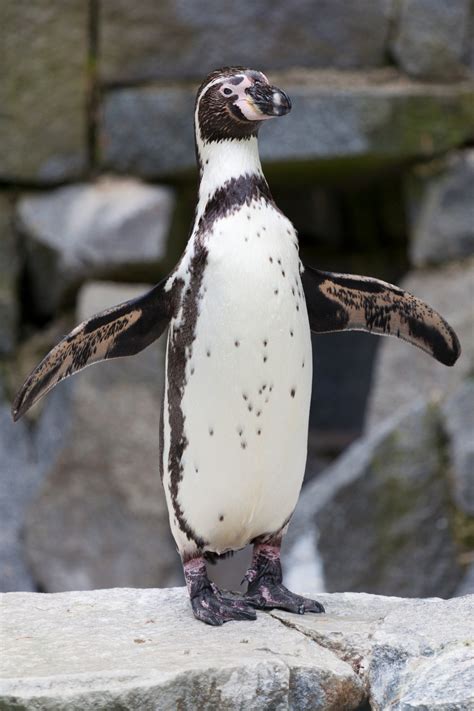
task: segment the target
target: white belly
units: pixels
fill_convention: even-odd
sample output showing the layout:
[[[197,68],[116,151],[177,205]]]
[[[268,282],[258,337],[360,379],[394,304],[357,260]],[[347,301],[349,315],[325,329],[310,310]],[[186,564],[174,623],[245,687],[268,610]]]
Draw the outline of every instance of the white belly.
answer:
[[[244,546],[257,536],[277,531],[293,511],[301,486],[306,462],[308,421],[312,379],[312,365],[310,331],[299,273],[299,260],[290,223],[282,215],[268,208],[253,209],[245,207],[240,213],[215,224],[201,290],[201,298],[191,358],[187,361],[185,384],[181,406],[185,418],[184,429],[187,443],[182,460],[182,479],[179,485],[178,502],[191,528],[208,542],[207,549],[219,553]],[[186,541],[170,514],[173,532],[180,548],[186,548]],[[167,485],[165,441],[165,490]],[[252,219],[246,220],[249,211]]]

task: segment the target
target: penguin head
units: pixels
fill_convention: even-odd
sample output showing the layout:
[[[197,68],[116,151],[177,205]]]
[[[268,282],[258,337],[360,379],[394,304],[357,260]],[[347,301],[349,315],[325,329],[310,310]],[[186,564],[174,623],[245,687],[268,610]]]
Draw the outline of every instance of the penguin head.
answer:
[[[198,91],[196,102],[196,120],[202,140],[206,142],[233,139],[246,138],[257,134],[262,121],[287,114],[291,109],[290,99],[284,91],[270,84],[266,76],[261,72],[241,67],[227,67],[215,71],[208,75]]]

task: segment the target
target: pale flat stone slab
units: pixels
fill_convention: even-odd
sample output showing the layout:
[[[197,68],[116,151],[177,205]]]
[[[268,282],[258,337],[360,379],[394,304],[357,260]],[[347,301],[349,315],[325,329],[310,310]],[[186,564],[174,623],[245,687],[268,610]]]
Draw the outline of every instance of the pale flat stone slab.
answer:
[[[289,629],[266,613],[259,614],[256,622],[231,622],[220,628],[211,628],[195,620],[184,589],[155,590],[112,589],[84,593],[38,594],[4,594],[2,601],[2,654],[0,664],[0,708],[9,708],[8,703],[24,709],[50,709],[135,708],[157,711],[176,709],[281,709],[349,711],[358,707],[364,695],[362,682],[349,665],[304,635]]]

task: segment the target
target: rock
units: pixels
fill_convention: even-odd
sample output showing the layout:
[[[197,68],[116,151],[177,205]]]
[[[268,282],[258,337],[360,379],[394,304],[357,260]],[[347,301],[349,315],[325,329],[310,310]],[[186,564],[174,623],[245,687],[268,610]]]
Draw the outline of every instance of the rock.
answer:
[[[23,526],[28,510],[42,483],[46,470],[53,465],[57,446],[64,434],[67,421],[68,395],[67,390],[53,393],[48,404],[44,409],[42,426],[33,430],[23,421],[13,424],[10,412],[10,404],[0,397],[0,460],[2,464],[0,482],[0,519],[2,523],[0,530],[0,588],[3,592],[36,590],[37,586],[30,569],[25,554],[23,536]],[[57,412],[62,412],[62,418],[55,417]]]
[[[451,259],[461,259],[474,253],[474,204],[472,187],[474,183],[474,148],[449,154],[447,159],[415,169],[408,184],[408,202],[410,210],[410,260],[413,265],[418,266],[441,263]]]
[[[68,293],[87,278],[108,278],[122,274],[130,278],[131,274],[151,277],[165,258],[174,202],[173,192],[168,188],[148,186],[134,179],[118,179],[104,178],[93,184],[82,184],[61,188],[46,194],[25,196],[19,201],[18,213],[20,225],[27,238],[28,268],[36,308],[42,317],[51,315]]]
[[[379,711],[390,709],[394,711],[464,711],[474,705],[474,666],[472,662],[472,647],[474,640],[474,596],[444,601],[438,599],[410,600],[347,593],[338,595],[317,595],[330,614],[323,618],[307,615],[302,617],[274,610],[272,615],[304,634],[350,663],[360,675],[369,691],[370,708]]]
[[[61,5],[61,13],[46,0],[33,0],[25,4],[13,2],[1,3],[0,22],[2,29],[2,80],[0,92],[0,104],[3,108],[0,118],[1,132],[0,178],[4,180],[54,182],[78,177],[85,170],[87,161],[85,101],[86,102],[88,59],[88,5],[80,0],[69,0]]]
[[[329,161],[343,158],[357,160],[357,175],[366,162],[393,163],[420,156],[430,156],[462,144],[474,136],[474,87],[468,83],[434,85],[411,82],[391,70],[361,72],[313,71],[296,70],[279,76],[271,74],[271,81],[288,91],[293,103],[292,113],[286,120],[270,122],[261,133],[260,146],[263,159],[276,164],[295,162],[295,174],[301,170],[301,160],[306,165],[313,160],[315,170],[323,171]],[[170,176],[194,169],[193,109],[196,86],[151,86],[116,89],[105,93],[99,140],[102,166],[117,172],[131,172],[148,177]]]
[[[231,12],[223,12],[221,4],[215,0],[200,0],[194,3],[145,0],[131,7],[125,0],[105,0],[101,6],[100,72],[103,81],[121,83],[154,79],[193,77],[201,81],[208,72],[218,67],[241,64],[258,69],[286,69],[294,66],[315,67],[333,66],[337,68],[382,66],[386,61],[385,53],[393,4],[392,0],[362,0],[348,5],[344,0],[296,0],[290,5],[280,2],[276,5],[268,0],[256,4],[248,1],[235,4]]]
[[[457,508],[470,516],[474,516],[474,380],[469,380],[460,387],[443,405],[444,425],[448,436],[450,453],[452,481],[454,498]]]
[[[474,259],[470,258],[458,264],[450,264],[437,269],[409,272],[399,285],[424,300],[440,312],[455,330],[461,342],[462,350],[460,358],[452,368],[445,367],[421,351],[393,338],[381,340],[373,376],[373,385],[367,409],[366,427],[368,431],[403,406],[407,405],[417,398],[432,399],[453,392],[474,370],[474,314],[473,309]]]
[[[410,75],[417,78],[449,80],[458,78],[466,73],[466,67],[464,63],[470,16],[470,0],[417,0],[401,0],[399,15],[392,44],[392,51],[399,66]]]
[[[0,356],[10,354],[14,347],[16,340],[16,333],[19,314],[19,307],[17,290],[20,264],[12,226],[13,214],[13,206],[8,197],[0,194]]]
[[[32,505],[25,529],[25,543],[32,570],[42,589],[48,591],[129,585],[146,586],[174,584],[182,580],[180,562],[169,530],[168,517],[158,467],[158,434],[164,367],[164,338],[133,358],[118,359],[89,368],[70,381],[72,392],[70,427],[59,448],[57,463],[51,467],[40,495]],[[101,284],[89,284],[80,292],[78,320],[144,292],[148,287]]]
[[[429,708],[435,711],[465,711],[474,702],[472,676],[473,596],[451,600],[408,600],[356,594],[319,595],[328,614],[300,616],[282,612],[258,613],[257,621],[228,623],[220,629],[211,628],[193,619],[185,589],[155,590],[117,589],[57,594],[13,594],[1,596],[4,653],[0,662],[0,708],[83,710],[92,708],[189,709],[284,709],[340,711],[362,708],[364,702],[376,711]]]
[[[326,589],[331,591],[340,590],[365,591],[393,595],[402,594],[409,597],[437,595],[448,596],[454,593],[463,572],[457,560],[457,550],[450,527],[451,505],[445,451],[439,412],[434,405],[418,402],[382,423],[367,436],[351,446],[315,481],[303,489],[288,536],[290,567],[293,567],[293,550],[302,534],[308,535],[313,532],[323,564]],[[319,562],[316,555],[311,564],[307,563],[309,574],[317,568]]]

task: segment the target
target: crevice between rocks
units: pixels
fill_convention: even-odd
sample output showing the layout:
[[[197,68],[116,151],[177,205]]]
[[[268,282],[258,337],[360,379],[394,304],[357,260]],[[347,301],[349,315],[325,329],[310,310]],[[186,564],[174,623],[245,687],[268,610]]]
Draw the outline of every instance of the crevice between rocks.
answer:
[[[300,634],[312,642],[327,650],[336,656],[341,661],[349,665],[357,677],[361,680],[364,691],[364,697],[360,705],[353,710],[356,711],[371,711],[372,707],[370,704],[370,692],[368,678],[362,669],[363,654],[361,654],[359,662],[355,662],[353,657],[351,661],[350,655],[345,655],[341,654],[339,649],[329,643],[324,644],[324,640],[316,640],[311,634],[307,634],[304,630],[300,629],[288,619],[283,619],[274,615],[271,611],[268,612],[270,616],[288,628]],[[380,618],[381,623],[385,618]]]

